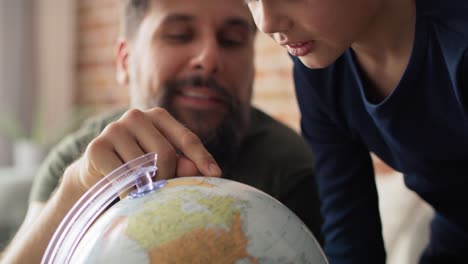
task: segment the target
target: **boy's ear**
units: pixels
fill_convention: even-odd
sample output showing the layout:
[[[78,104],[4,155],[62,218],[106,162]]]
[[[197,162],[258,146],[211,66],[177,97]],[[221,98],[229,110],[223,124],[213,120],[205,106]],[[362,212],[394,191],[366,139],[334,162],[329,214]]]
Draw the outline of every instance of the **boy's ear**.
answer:
[[[129,81],[128,61],[129,55],[129,50],[130,48],[127,41],[124,39],[119,39],[117,44],[116,51],[116,79],[119,85],[127,85]]]

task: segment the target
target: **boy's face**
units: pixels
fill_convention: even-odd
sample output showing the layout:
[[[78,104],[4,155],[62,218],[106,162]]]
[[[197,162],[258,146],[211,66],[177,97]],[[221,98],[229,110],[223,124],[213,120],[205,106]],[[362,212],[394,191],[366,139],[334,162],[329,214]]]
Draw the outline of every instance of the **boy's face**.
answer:
[[[117,56],[118,72],[119,80],[127,83],[131,91],[132,106],[144,109],[160,106],[167,109],[181,122],[201,137],[210,137],[221,124],[229,119],[245,119],[249,112],[254,74],[254,46],[255,26],[247,7],[240,0],[153,0],[150,10],[143,20],[133,40],[120,42]]]
[[[308,68],[322,68],[331,64],[353,43],[365,35],[381,4],[382,0],[296,0],[292,1],[276,0],[245,0],[259,29],[269,35],[279,44],[287,48],[290,54],[297,56]]]

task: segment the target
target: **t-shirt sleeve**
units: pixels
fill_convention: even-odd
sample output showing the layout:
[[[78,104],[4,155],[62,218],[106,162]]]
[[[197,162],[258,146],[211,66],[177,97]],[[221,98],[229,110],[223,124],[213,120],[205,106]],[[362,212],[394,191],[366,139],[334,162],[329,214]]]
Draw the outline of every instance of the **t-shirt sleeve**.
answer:
[[[331,263],[385,263],[385,257],[380,218],[378,207],[378,200],[371,158],[368,150],[359,138],[350,131],[344,120],[340,118],[335,101],[340,99],[332,95],[333,91],[330,85],[333,77],[321,72],[320,76],[305,68],[299,61],[295,61],[294,72],[294,77],[298,100],[302,116],[301,123],[302,134],[311,147],[315,160],[315,171],[321,204],[321,213],[324,218],[323,231],[325,238],[325,252]]]
[[[66,137],[50,151],[45,160],[41,165],[34,179],[30,195],[30,201],[46,202],[50,197],[57,186],[66,168],[74,161],[79,158],[86,148],[88,144],[94,136],[89,129],[82,129],[77,132]]]
[[[124,112],[123,108],[118,110],[105,113],[89,119],[79,130],[71,134],[66,137],[50,151],[44,162],[41,165],[34,179],[29,198],[30,201],[46,202],[56,188],[66,168],[83,154],[87,146],[95,137],[99,135],[106,125],[120,117]]]

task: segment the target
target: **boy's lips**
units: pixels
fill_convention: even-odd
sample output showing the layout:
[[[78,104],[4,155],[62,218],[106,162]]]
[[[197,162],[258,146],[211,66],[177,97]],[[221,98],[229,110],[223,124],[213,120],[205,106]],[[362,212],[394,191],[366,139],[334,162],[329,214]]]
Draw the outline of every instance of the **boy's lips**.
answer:
[[[290,54],[291,54],[294,56],[304,56],[311,52],[314,47],[314,41],[304,41],[306,42],[287,43],[286,46]]]

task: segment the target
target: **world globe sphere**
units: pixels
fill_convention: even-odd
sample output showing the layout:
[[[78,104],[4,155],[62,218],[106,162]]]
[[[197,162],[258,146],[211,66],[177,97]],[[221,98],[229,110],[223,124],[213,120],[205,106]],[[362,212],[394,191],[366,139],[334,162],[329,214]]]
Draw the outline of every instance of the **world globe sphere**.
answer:
[[[43,259],[43,263],[208,263],[256,264],[261,263],[314,263],[318,264],[327,263],[325,256],[312,233],[294,213],[276,199],[253,187],[234,181],[221,178],[197,177],[177,178],[165,181],[152,182],[157,155],[148,154],[119,168],[101,181],[101,191],[91,190],[81,199],[64,220],[54,236]],[[122,199],[115,199],[132,186],[135,190]]]

